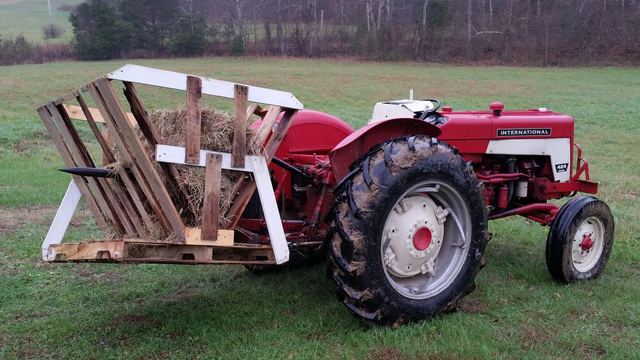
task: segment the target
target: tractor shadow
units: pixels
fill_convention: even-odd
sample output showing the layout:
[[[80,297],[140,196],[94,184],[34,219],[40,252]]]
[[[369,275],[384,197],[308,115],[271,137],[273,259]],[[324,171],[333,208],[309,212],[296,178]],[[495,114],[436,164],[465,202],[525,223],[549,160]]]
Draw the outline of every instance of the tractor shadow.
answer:
[[[162,351],[197,345],[206,347],[205,351],[215,354],[225,348],[242,346],[247,341],[263,341],[265,337],[275,344],[283,345],[303,341],[339,341],[340,337],[350,333],[359,333],[366,330],[335,297],[335,284],[326,275],[326,261],[317,264],[259,274],[254,274],[239,266],[205,267],[188,267],[194,271],[181,272],[179,276],[172,276],[171,281],[153,278],[144,291],[132,302],[126,300],[126,292],[107,302],[126,303],[103,320],[99,327],[109,329],[104,345],[122,351],[139,348],[150,342],[157,343]],[[547,273],[544,257],[544,229],[509,231],[512,223],[500,224],[496,235],[487,247],[487,265],[479,274],[477,281],[478,290],[469,295],[459,310],[471,316],[493,312],[493,297],[490,293],[506,287],[532,288],[552,286],[553,281]],[[526,301],[525,297],[509,299],[514,294],[508,291],[500,296],[506,296],[508,302]]]
[[[335,297],[335,284],[325,275],[326,262],[312,265],[261,274],[254,274],[240,267],[229,267],[232,271],[215,274],[215,279],[207,279],[207,266],[202,269],[205,274],[183,278],[184,282],[167,287],[160,281],[155,284],[144,294],[144,298],[124,306],[105,320],[99,327],[111,329],[105,346],[136,349],[146,343],[162,340],[162,347],[168,349],[183,343],[197,341],[212,347],[211,352],[222,346],[241,346],[246,339],[259,338],[267,333],[271,336],[277,335],[280,341],[320,340],[335,336],[336,330],[362,331],[361,325]]]

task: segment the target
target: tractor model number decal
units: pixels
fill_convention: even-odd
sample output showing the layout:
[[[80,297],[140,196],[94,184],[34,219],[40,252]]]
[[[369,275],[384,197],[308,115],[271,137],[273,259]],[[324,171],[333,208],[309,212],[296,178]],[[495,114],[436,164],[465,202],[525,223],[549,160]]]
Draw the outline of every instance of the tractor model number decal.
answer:
[[[523,136],[547,136],[551,135],[551,128],[514,128],[510,129],[497,129],[497,137]]]
[[[556,172],[566,172],[568,169],[568,163],[560,163],[555,165]]]

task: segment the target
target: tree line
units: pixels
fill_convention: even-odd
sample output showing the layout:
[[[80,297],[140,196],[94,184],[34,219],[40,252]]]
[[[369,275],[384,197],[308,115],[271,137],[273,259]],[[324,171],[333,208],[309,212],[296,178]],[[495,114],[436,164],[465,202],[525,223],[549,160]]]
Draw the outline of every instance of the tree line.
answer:
[[[78,6],[70,17],[74,34],[74,45],[79,58],[92,60],[125,57],[144,57],[212,55],[291,56],[318,57],[336,56],[361,57],[386,60],[403,59],[443,62],[478,62],[544,65],[563,65],[613,63],[637,63],[640,59],[640,0],[88,0]]]

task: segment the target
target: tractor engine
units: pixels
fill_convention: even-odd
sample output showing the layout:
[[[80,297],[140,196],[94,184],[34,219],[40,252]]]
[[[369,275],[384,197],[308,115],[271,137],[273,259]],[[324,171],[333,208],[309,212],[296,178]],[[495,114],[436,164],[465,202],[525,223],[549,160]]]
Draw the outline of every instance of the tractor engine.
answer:
[[[574,141],[574,119],[567,115],[553,112],[545,108],[511,111],[504,111],[504,105],[499,102],[492,103],[487,111],[455,111],[447,106],[441,108],[438,100],[396,100],[376,104],[370,124],[397,117],[410,117],[423,120],[439,128],[442,132],[438,139],[455,148],[465,160],[471,163],[478,179],[483,183],[483,197],[491,219],[514,215],[522,215],[544,224],[550,223],[557,212],[555,205],[547,204],[547,200],[571,195],[578,191],[597,193],[597,184],[589,181],[588,165],[582,157],[582,151]],[[584,174],[585,180],[579,179]]]

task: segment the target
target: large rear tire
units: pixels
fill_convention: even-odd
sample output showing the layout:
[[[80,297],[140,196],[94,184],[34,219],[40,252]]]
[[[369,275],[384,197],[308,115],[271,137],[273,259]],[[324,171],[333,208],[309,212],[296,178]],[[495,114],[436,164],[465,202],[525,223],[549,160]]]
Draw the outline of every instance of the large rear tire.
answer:
[[[453,309],[457,301],[473,289],[475,277],[479,269],[485,245],[487,223],[485,207],[478,182],[471,167],[450,147],[427,137],[416,136],[389,141],[375,148],[358,163],[354,175],[338,188],[333,220],[333,234],[328,247],[331,260],[330,272],[337,285],[338,295],[351,312],[367,322],[393,326],[412,321],[419,321]]]

